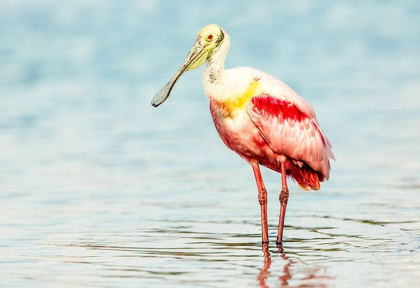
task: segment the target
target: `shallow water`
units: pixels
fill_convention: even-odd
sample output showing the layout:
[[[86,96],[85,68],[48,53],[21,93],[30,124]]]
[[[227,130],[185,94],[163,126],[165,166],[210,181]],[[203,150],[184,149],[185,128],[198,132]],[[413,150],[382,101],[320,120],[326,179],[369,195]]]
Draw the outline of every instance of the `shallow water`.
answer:
[[[29,4],[23,1],[4,1],[0,3],[0,180],[0,287],[405,287],[418,287],[420,280],[420,83],[420,7],[417,2],[347,1],[334,2],[282,1],[265,6],[252,1],[244,1],[240,7],[227,3],[147,1],[139,3],[107,1],[77,1],[61,2],[46,0]],[[263,173],[269,195],[268,211],[271,245],[262,247],[257,193],[251,167],[225,147],[214,129],[201,83],[202,68],[184,75],[176,86],[170,99],[156,110],[150,106],[150,100],[181,64],[201,27],[214,21],[231,34],[232,46],[226,63],[228,67],[247,65],[269,72],[285,81],[314,106],[320,123],[332,143],[337,162],[332,163],[331,179],[318,192],[303,192],[292,182],[286,219],[284,252],[280,253],[275,245],[281,176],[264,168]]]

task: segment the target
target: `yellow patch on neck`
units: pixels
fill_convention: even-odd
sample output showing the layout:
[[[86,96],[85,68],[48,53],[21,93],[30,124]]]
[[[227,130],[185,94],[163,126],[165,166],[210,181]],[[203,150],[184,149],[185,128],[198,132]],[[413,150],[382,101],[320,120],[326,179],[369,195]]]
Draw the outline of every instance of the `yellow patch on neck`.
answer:
[[[224,110],[225,114],[230,115],[236,110],[242,110],[253,96],[260,94],[261,85],[258,81],[254,81],[249,84],[249,85],[246,91],[242,95],[236,96],[236,95],[233,97],[224,101],[223,102],[221,106],[222,110]]]

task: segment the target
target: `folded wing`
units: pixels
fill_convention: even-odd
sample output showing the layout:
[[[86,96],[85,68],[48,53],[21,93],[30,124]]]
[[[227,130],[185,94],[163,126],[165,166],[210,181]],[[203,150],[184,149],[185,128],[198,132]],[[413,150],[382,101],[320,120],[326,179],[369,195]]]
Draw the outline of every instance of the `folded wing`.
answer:
[[[252,121],[259,130],[261,134],[273,151],[278,154],[287,156],[298,162],[302,161],[308,164],[314,170],[323,174],[327,180],[329,177],[330,167],[329,158],[334,159],[331,145],[321,129],[315,116],[309,115],[302,111],[295,105],[285,100],[273,97],[269,95],[262,95],[251,98],[247,105],[247,111]]]

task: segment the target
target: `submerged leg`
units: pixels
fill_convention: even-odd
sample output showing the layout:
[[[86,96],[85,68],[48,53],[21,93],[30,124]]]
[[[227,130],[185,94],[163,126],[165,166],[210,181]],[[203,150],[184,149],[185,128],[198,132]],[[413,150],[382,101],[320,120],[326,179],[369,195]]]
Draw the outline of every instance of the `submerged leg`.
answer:
[[[258,197],[261,209],[261,216],[262,238],[262,242],[264,243],[268,243],[269,241],[268,234],[267,213],[267,195],[266,188],[265,188],[261,174],[258,163],[251,163],[252,166],[256,181],[258,189],[259,195],[258,193]]]
[[[282,245],[283,229],[286,210],[289,194],[286,177],[286,172],[284,163],[282,163],[281,166],[282,187],[282,189],[279,197],[280,205],[280,212],[278,229],[278,233],[276,242],[278,245]]]

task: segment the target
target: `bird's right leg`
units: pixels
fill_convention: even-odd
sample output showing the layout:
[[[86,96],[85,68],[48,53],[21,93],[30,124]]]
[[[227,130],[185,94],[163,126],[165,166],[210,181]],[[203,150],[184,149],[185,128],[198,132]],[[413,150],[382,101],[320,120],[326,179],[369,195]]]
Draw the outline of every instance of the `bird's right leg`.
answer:
[[[261,174],[258,163],[251,163],[256,181],[259,193],[258,196],[259,201],[261,210],[261,216],[262,238],[262,242],[264,243],[268,243],[269,241],[268,234],[267,213],[267,193]]]

